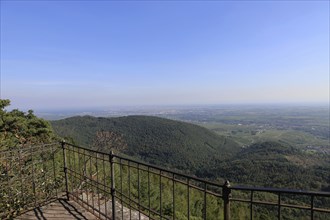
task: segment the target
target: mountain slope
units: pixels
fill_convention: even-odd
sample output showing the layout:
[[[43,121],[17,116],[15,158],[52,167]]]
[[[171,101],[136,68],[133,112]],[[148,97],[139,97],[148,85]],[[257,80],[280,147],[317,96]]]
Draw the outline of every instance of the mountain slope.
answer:
[[[133,116],[114,118],[98,118],[85,116],[83,117],[74,117],[51,122],[54,130],[60,136],[73,138],[77,144],[85,146],[93,146],[93,142],[98,131],[110,131],[120,135],[128,146],[120,151],[139,160],[166,167],[179,169],[183,172],[194,174],[202,178],[218,179],[221,183],[225,178],[237,184],[271,187],[277,187],[320,190],[329,190],[330,172],[330,155],[308,152],[290,146],[284,143],[274,142],[266,142],[256,143],[241,149],[236,142],[229,138],[220,136],[205,128],[192,124],[155,117],[145,116]],[[109,145],[99,149],[109,153]]]
[[[98,131],[110,131],[121,135],[127,146],[122,152],[126,154],[150,163],[177,168],[183,170],[188,170],[193,172],[202,167],[207,167],[209,163],[215,160],[222,160],[231,157],[240,150],[239,145],[228,137],[220,136],[205,128],[192,124],[162,118],[147,116],[132,116],[113,118],[108,118],[85,116],[79,116],[51,122],[54,130],[57,134],[63,137],[71,137],[79,144],[86,146],[92,146],[95,135]],[[108,152],[111,149],[101,149]]]
[[[248,147],[243,149],[231,158],[225,161],[216,161],[216,166],[211,167],[207,170],[202,170],[198,171],[197,175],[200,176],[221,177],[243,185],[248,185],[297,189],[324,190],[329,191],[330,173],[330,155],[312,154],[290,146],[285,145],[281,143],[268,141],[254,144]]]

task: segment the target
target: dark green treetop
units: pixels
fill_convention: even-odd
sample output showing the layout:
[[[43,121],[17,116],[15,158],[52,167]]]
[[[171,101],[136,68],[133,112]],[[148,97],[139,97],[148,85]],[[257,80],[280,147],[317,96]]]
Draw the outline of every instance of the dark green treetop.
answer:
[[[45,143],[49,142],[55,137],[52,129],[49,123],[43,119],[36,117],[31,109],[26,113],[16,109],[9,111],[4,109],[10,105],[10,100],[6,99],[0,99],[0,150],[4,150],[18,146],[26,145],[28,144]]]

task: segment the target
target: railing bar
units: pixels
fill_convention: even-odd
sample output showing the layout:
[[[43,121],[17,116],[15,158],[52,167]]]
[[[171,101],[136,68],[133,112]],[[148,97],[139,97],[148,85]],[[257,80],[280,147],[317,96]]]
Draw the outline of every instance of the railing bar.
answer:
[[[47,177],[51,177],[49,176],[53,174],[49,174],[51,171],[51,166],[48,170],[47,164],[49,165],[52,154],[51,156],[51,149],[49,153],[49,149],[45,149],[48,150],[45,152],[47,152],[45,156],[45,160],[43,160],[44,164],[43,162],[44,170],[44,174],[45,188],[44,188],[46,193],[45,194],[45,198],[43,199],[47,200],[48,198],[53,196],[53,191],[47,191]],[[51,181],[48,182],[51,184]]]
[[[97,158],[95,156],[91,156],[91,154],[87,153],[89,154],[85,153],[79,153],[82,155],[89,156],[93,158]],[[99,154],[101,154],[107,156],[110,154],[106,154],[99,152],[98,153]],[[77,152],[76,150],[75,150],[70,150],[68,151]],[[104,158],[99,158],[100,160],[104,160],[102,159]],[[97,151],[96,152],[93,151],[95,154]],[[106,161],[109,161],[105,159],[104,159]]]
[[[130,165],[129,167],[130,163],[128,160],[128,177],[129,191],[128,189],[129,193],[129,210],[130,220],[131,220],[131,186],[130,175],[131,177],[130,172]]]
[[[82,166],[83,167],[81,164],[81,157],[80,150],[78,147],[78,153],[77,151],[78,157],[78,171],[74,172],[77,173],[80,175],[78,176],[82,176],[81,173],[82,168],[83,170]],[[79,180],[79,184],[77,188],[78,188],[77,191],[79,194],[79,189],[82,187],[83,181],[80,177],[78,180]],[[83,203],[82,206],[83,207],[84,207]],[[70,172],[72,172],[71,170]],[[83,195],[82,196],[83,198]]]
[[[311,199],[311,220],[315,219],[314,218],[314,197],[312,194]]]
[[[148,166],[148,173],[147,171],[148,177],[148,209],[149,211],[148,216],[150,219],[151,212],[150,214],[151,205],[150,190],[150,171],[149,173],[150,169]]]
[[[247,191],[252,191],[252,190],[256,192],[265,192],[277,194],[277,193],[288,194],[304,195],[309,196],[313,195],[315,196],[330,197],[330,192],[316,192],[310,191],[296,190],[286,189],[268,188],[249,187],[239,186],[235,186],[231,187],[232,190]]]
[[[205,183],[204,188],[204,200],[203,215],[203,219],[206,220],[207,218],[207,212],[206,214],[207,206],[207,195],[206,190],[207,192],[207,186],[205,182],[204,185]]]
[[[195,189],[199,190],[200,191],[204,192],[204,190],[206,189],[202,188],[189,184],[189,187]],[[216,196],[222,197],[222,195],[220,194],[214,193],[210,191],[206,191],[208,194],[212,194]],[[179,181],[175,180],[176,182],[183,183],[184,185],[188,185],[186,183]]]
[[[120,184],[121,188],[120,186],[121,201],[121,210],[122,218],[120,219],[124,220],[124,215],[123,206],[124,208],[123,201],[123,194],[122,196],[123,192],[122,194],[123,190],[123,176],[122,169],[123,169],[122,165],[122,161],[123,160],[119,159],[120,163],[120,182],[121,180]]]
[[[55,190],[56,194],[56,198],[58,198],[58,192],[56,184],[56,169],[55,156],[56,152],[54,150],[54,145],[51,145],[52,155],[53,168],[54,182]]]
[[[9,185],[10,180],[9,175],[10,177],[10,168],[12,165],[11,163],[13,156],[10,156],[9,162],[9,166],[8,164],[8,160],[5,160],[5,166],[6,172],[7,176],[6,174],[7,185],[6,190],[7,188],[7,195],[8,195],[6,199],[5,198],[6,202],[6,203],[10,203],[10,198],[12,198],[11,194],[12,190],[10,190],[10,183]],[[8,211],[8,208],[7,209]]]
[[[160,198],[160,219],[162,219],[162,182],[161,184],[162,178],[161,180],[162,175],[162,171],[160,169],[159,174],[159,184]]]
[[[188,220],[190,219],[190,194],[189,185],[190,185],[189,183],[190,179],[188,178],[187,178],[187,209],[188,207],[187,214]]]
[[[234,198],[236,199],[230,199],[230,201],[241,202],[245,203],[261,205],[265,205],[278,206],[278,204],[277,202],[273,202],[255,201],[251,202],[250,200],[242,199]],[[310,210],[311,208],[306,206],[302,206],[289,204],[281,203],[281,207],[292,208],[299,209]],[[319,211],[323,210],[323,212],[329,212],[330,214],[330,209],[324,209],[314,208],[314,211]]]
[[[313,210],[319,212],[330,213],[330,209],[317,208],[313,208]]]
[[[25,197],[23,191],[24,191],[23,186],[23,182],[22,167],[23,166],[22,163],[21,152],[22,151],[18,150],[19,154],[18,152],[19,156],[19,160],[20,174],[21,191],[21,197],[24,202],[25,202]]]
[[[98,184],[99,182],[99,176],[98,163],[99,159],[98,161],[98,152],[96,155],[95,167],[96,171],[96,180]],[[96,189],[97,189],[98,205],[98,209],[100,210],[101,209],[100,204],[100,192],[98,190],[99,190],[98,186]],[[100,213],[99,214],[99,218],[101,218]]]
[[[250,198],[250,220],[253,220],[253,192],[255,191],[251,191]]]
[[[47,167],[47,163],[49,163],[48,157],[52,155],[50,154],[48,149],[46,149],[47,151],[47,155],[46,153],[44,160],[43,159],[43,164],[44,170],[43,168],[43,173],[45,184],[45,192],[47,192],[47,186],[46,181],[47,183],[46,179],[47,181],[47,173],[48,169]],[[47,193],[46,194],[45,197],[46,201],[48,197],[50,196],[52,196]],[[48,192],[51,193],[53,192]]]
[[[79,169],[79,166],[77,169],[76,156],[76,152],[73,152],[73,158],[74,166],[72,167],[75,167],[75,170]],[[73,187],[77,188],[75,187],[77,187],[77,183],[75,182],[73,186],[72,184],[72,193],[74,191]]]
[[[172,194],[173,202],[172,200],[173,206],[173,220],[175,220],[175,177],[173,173],[172,176]]]
[[[131,167],[132,168],[137,169],[137,164],[136,166],[132,165],[123,164],[123,166]],[[158,172],[150,170],[149,172],[154,174],[159,175],[159,170],[156,171]],[[145,169],[140,167],[140,170],[143,171],[148,171],[148,168],[153,168],[151,167],[146,166],[147,168]],[[172,178],[166,175],[162,174],[162,176],[170,179]],[[114,163],[118,164],[120,163],[116,162]],[[119,159],[121,159],[120,157]]]
[[[278,220],[282,219],[281,218],[281,194],[279,191],[278,196]]]
[[[88,155],[84,152],[86,151],[85,148],[83,152],[84,162],[84,172],[83,176],[85,180],[86,184],[86,197],[87,205],[90,206],[89,204],[89,200],[88,196],[89,198],[87,185],[88,183],[86,181],[87,177],[88,179],[87,174],[87,162],[89,161],[86,161],[86,155]]]
[[[88,148],[81,146],[75,145],[70,143],[66,143],[66,145],[68,145],[72,147],[79,148],[85,151],[96,152],[94,153],[100,152],[98,153],[105,154],[107,156],[110,154],[105,152],[104,152]]]
[[[71,168],[70,167],[73,169],[74,169],[74,165],[72,165],[72,161],[73,162],[71,158],[72,154],[71,156],[72,152],[70,152],[70,149],[67,154],[68,156],[68,161],[69,161],[68,165],[67,170]],[[74,180],[72,176],[70,176],[69,180],[72,180],[70,181],[71,183],[69,187],[68,190],[69,188],[69,193],[70,191],[70,187],[71,185],[71,191],[73,194],[74,188],[73,180],[74,182]]]
[[[116,199],[115,181],[115,169],[114,158],[113,151],[110,151],[110,156],[109,154],[110,161],[111,177],[111,192],[112,208],[112,219],[115,220],[116,218],[116,202],[115,197]]]
[[[45,167],[45,163],[44,156],[46,155],[42,155],[42,153],[43,149],[38,156],[39,157],[41,161],[40,160],[41,171],[40,169],[41,173],[41,178],[42,178],[44,183],[46,183],[45,171],[46,171]],[[43,188],[46,193],[46,184],[44,184]],[[44,149],[44,147],[41,148]],[[42,197],[41,200],[43,199]],[[44,196],[43,194],[42,196]]]
[[[234,198],[230,198],[230,202],[231,201],[239,202],[250,203],[250,199],[246,199]]]
[[[106,191],[106,176],[105,172],[106,174],[105,169],[105,154],[102,154],[102,158],[103,172],[103,178],[104,176],[103,181],[103,189],[105,193]],[[105,212],[107,216],[107,197],[105,194]],[[108,216],[105,218],[108,219]]]
[[[312,208],[305,206],[294,205],[281,203],[281,207],[290,208],[300,209],[305,210],[309,210]],[[251,203],[261,205],[268,205],[277,206],[278,204],[279,203],[270,202],[254,201]],[[231,199],[231,201],[239,202],[248,203],[250,204],[250,200],[242,199],[234,198],[236,199]],[[330,213],[330,209],[315,208],[312,210],[319,212],[321,212]]]
[[[273,202],[261,201],[253,201],[252,203],[254,204],[267,205],[273,206],[277,206],[278,204],[277,202]],[[282,204],[281,202],[281,207],[287,207],[298,208],[299,206],[287,204]],[[306,207],[302,206],[301,207],[307,208],[305,209],[310,209],[310,207]]]
[[[138,163],[137,170],[138,184],[138,202],[139,216],[139,220],[141,220],[140,205],[140,172],[139,165]]]
[[[94,208],[95,208],[94,204],[95,206],[94,201],[94,190],[92,184],[90,189],[91,191],[91,197],[93,210],[93,214],[95,215]],[[92,164],[92,160],[91,156],[92,152],[89,157],[89,161],[90,173],[89,171],[90,175],[90,178],[93,179],[93,173]]]
[[[33,152],[31,149],[31,156],[32,172],[32,185],[34,197],[34,205],[36,208],[36,202],[37,204],[36,197],[36,193],[35,184],[35,180],[34,165]]]

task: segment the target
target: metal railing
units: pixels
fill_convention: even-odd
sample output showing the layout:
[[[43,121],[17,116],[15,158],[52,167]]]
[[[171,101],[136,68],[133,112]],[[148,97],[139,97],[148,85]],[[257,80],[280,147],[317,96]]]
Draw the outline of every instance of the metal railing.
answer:
[[[245,195],[248,195],[248,198],[243,198],[241,193],[241,198],[235,197],[230,199],[231,202],[236,202],[247,203],[249,206],[249,219],[254,219],[254,211],[253,207],[258,205],[262,205],[275,208],[273,212],[273,216],[277,219],[282,219],[282,215],[290,209],[300,210],[300,214],[296,213],[298,219],[316,219],[330,219],[330,192],[316,192],[297,190],[267,188],[247,187],[238,186],[234,187],[229,187],[231,191],[245,192]],[[273,199],[264,200],[261,195],[265,195],[266,194],[272,194]],[[287,212],[285,216],[290,216]]]
[[[227,180],[223,185],[173,171],[138,161],[130,158],[109,153],[104,153],[62,142],[63,155],[67,158],[64,160],[67,183],[67,196],[75,200],[101,219],[212,219],[265,219],[265,215],[269,219],[330,219],[330,192],[314,192],[280,189],[231,186]]]
[[[25,210],[40,206],[47,202],[63,197],[63,191],[65,197],[75,201],[88,210],[100,219],[128,219],[133,220],[156,219],[187,220],[208,219],[232,220],[241,219],[314,219],[325,220],[330,219],[330,192],[314,192],[280,189],[231,186],[227,180],[223,185],[138,161],[129,157],[106,153],[62,142],[61,144],[53,144],[25,147],[0,152],[0,219],[10,218]]]
[[[63,190],[62,186],[64,182],[62,168],[63,166],[62,157],[60,153],[59,143],[55,144],[47,144],[35,146],[22,146],[4,151],[0,151],[0,219],[4,219],[11,218],[16,215],[25,210],[33,209],[35,207],[40,206],[47,202],[59,198],[60,194]]]

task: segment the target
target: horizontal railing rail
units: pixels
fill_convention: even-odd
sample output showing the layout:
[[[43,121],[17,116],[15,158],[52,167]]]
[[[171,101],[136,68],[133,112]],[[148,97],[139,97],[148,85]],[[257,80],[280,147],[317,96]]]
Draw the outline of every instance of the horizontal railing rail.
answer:
[[[232,186],[231,189],[235,190],[250,191],[263,192],[282,193],[287,193],[299,195],[304,195],[317,196],[321,196],[330,197],[330,192],[318,192],[303,190],[282,189],[276,188],[270,188],[264,187],[266,188],[256,187],[238,186]]]
[[[310,214],[304,213],[304,217],[307,219],[330,219],[330,192],[317,192],[298,190],[285,189],[267,188],[250,187],[240,186],[231,187],[231,191],[244,191],[248,193],[250,197],[247,199],[237,198],[231,198],[230,201],[249,203],[250,215],[249,219],[253,219],[253,205],[263,205],[276,207],[277,209],[275,212],[277,219],[282,219],[282,210],[285,208],[289,208],[308,211]],[[259,198],[254,199],[254,194],[259,192],[272,194],[276,196],[276,201],[264,201]],[[326,208],[321,208],[315,207],[315,198],[322,198],[327,206]],[[282,197],[303,196],[310,198],[305,198],[297,204],[297,199],[293,200],[287,198],[284,202]],[[318,217],[315,218],[316,215],[315,212],[319,213]],[[321,213],[325,213],[325,215],[319,214]]]

